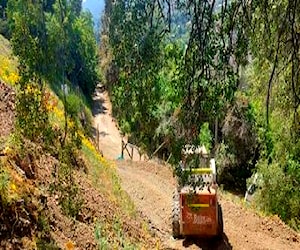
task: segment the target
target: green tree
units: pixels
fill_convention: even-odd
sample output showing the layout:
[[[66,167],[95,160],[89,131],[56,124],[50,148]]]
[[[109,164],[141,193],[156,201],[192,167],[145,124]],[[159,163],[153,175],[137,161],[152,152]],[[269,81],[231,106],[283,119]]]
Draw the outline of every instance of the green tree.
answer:
[[[17,1],[11,0],[8,6],[12,33],[12,37],[11,41],[14,53],[19,57],[20,65],[23,70],[22,72],[26,71],[27,76],[38,79],[40,86],[42,79],[47,78],[48,70],[49,57],[48,36],[46,30],[46,19],[43,7],[43,1]]]
[[[268,211],[278,214],[296,228],[299,223],[299,192],[293,188],[299,184],[300,134],[300,95],[299,78],[300,46],[298,37],[300,5],[297,0],[272,1],[268,0],[247,2],[241,0],[231,1],[223,0],[219,1],[197,0],[173,2],[171,13],[168,7],[169,1],[107,1],[102,36],[105,46],[102,55],[109,62],[110,66],[105,66],[107,81],[111,90],[114,111],[124,132],[129,133],[136,143],[143,146],[150,152],[164,141],[169,154],[172,152],[175,162],[180,154],[180,146],[187,142],[198,142],[200,129],[205,125],[206,131],[212,131],[219,137],[215,140],[214,148],[220,148],[219,152],[223,163],[229,163],[231,169],[230,178],[235,182],[241,183],[240,189],[245,189],[245,179],[249,177],[255,166],[263,175],[266,182],[261,192],[261,205]],[[285,180],[286,188],[279,182]],[[182,30],[181,23],[187,28]],[[170,20],[177,24],[172,26]],[[277,188],[282,191],[276,193]]]
[[[12,34],[11,43],[13,48],[13,52],[17,55],[19,59],[21,79],[20,82],[20,89],[18,93],[17,112],[17,124],[21,134],[32,140],[40,140],[44,133],[47,133],[49,128],[48,123],[48,115],[46,109],[44,86],[44,82],[49,73],[47,65],[49,61],[49,49],[47,45],[48,37],[46,33],[46,20],[42,1],[12,1],[8,2],[8,13],[10,21]]]
[[[165,9],[162,8],[162,1],[133,1],[129,2],[117,1],[106,11],[110,11],[109,34],[109,40],[113,55],[113,63],[118,66],[119,74],[119,82],[113,86],[113,92],[114,112],[118,116],[122,129],[126,132],[131,134],[132,142],[144,144],[146,149],[154,150],[153,135],[153,131],[157,126],[158,122],[155,118],[154,113],[157,108],[160,96],[159,76],[158,73],[161,67],[162,61],[162,53],[161,42],[169,27],[168,22],[163,16]]]
[[[264,176],[265,184],[262,189],[260,202],[265,210],[278,214],[286,221],[295,228],[299,228],[299,199],[300,195],[299,190],[295,189],[300,181],[299,173],[300,167],[300,153],[299,149],[300,141],[300,120],[299,118],[300,110],[299,106],[300,102],[299,71],[295,69],[299,68],[299,41],[297,38],[297,27],[299,27],[299,14],[300,6],[298,2],[293,0],[274,2],[265,0],[256,2],[253,6],[250,32],[251,38],[251,51],[253,59],[251,64],[248,68],[247,74],[250,85],[250,99],[255,109],[260,142],[261,144],[261,158],[257,165],[258,169]]]
[[[71,56],[74,64],[74,68],[70,74],[70,80],[75,86],[79,86],[86,95],[87,96],[92,96],[93,92],[98,79],[98,75],[96,71],[97,65],[98,65],[97,46],[94,34],[93,27],[92,17],[90,13],[86,12],[82,12],[78,18],[76,18],[73,24],[73,38],[71,42],[72,46]]]
[[[70,0],[71,9],[73,13],[77,16],[79,16],[81,14],[82,8],[82,0]]]
[[[0,34],[1,34],[6,37],[9,38],[9,27],[8,23],[6,10],[7,6],[7,0],[1,0],[0,3]]]

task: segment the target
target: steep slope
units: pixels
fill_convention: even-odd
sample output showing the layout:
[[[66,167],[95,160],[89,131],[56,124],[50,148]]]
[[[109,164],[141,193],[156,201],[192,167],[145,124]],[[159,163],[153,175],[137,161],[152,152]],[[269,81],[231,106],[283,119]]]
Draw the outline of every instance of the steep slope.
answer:
[[[2,137],[3,139],[9,135],[12,131],[14,126],[15,117],[14,113],[15,109],[15,93],[13,89],[0,80],[0,142]]]
[[[56,154],[51,154],[41,145],[25,139],[20,146],[16,136],[12,136],[14,131],[16,97],[14,86],[8,85],[0,79],[0,219],[0,249],[118,249],[123,247],[152,249],[155,245],[157,240],[150,237],[144,222],[136,212],[134,207],[127,195],[123,192],[113,164],[102,157],[98,153],[92,142],[82,134],[82,149],[73,156],[74,160],[72,167],[72,185],[69,190],[63,188],[66,180],[60,178],[63,174],[61,169],[63,165]],[[62,105],[56,96],[49,90],[49,97],[55,105],[51,110],[51,119],[54,129],[58,130],[63,118]],[[6,43],[0,43],[8,53],[4,57],[11,54],[8,41],[2,40]],[[76,212],[74,216],[67,215],[66,208],[71,212]],[[66,198],[76,193],[71,200]]]

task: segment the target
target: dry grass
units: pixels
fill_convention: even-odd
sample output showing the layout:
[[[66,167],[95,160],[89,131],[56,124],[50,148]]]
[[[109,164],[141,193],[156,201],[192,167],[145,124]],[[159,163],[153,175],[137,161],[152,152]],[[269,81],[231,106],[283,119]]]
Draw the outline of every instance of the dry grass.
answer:
[[[11,52],[11,47],[8,40],[6,39],[0,34],[0,55],[7,57],[11,57],[12,53]]]

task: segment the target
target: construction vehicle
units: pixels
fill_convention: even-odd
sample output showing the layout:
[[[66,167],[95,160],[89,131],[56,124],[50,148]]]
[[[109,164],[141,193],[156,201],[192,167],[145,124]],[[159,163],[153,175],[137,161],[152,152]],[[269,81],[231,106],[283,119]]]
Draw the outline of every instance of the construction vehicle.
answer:
[[[223,227],[222,208],[218,202],[216,176],[215,160],[209,158],[206,150],[204,146],[198,147],[186,145],[182,152],[183,158],[176,170],[176,174],[178,178],[178,186],[173,197],[172,222],[172,229],[173,237],[176,238],[188,236],[194,236],[204,238],[209,237],[222,236],[223,232]]]

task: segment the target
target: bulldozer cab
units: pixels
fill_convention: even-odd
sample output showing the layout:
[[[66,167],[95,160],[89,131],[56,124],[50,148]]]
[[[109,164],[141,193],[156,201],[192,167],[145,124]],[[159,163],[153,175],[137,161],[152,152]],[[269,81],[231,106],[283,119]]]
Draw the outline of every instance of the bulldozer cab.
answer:
[[[223,223],[221,206],[219,205],[217,196],[216,173],[215,160],[210,158],[204,146],[194,146],[186,145],[182,151],[182,160],[179,165],[180,165],[178,176],[178,187],[173,197],[172,219],[173,235],[175,237],[192,235],[195,236],[206,237],[222,235],[223,229]]]
[[[203,188],[207,186],[211,185],[216,182],[216,173],[215,162],[214,158],[210,159],[206,149],[204,146],[200,146],[196,147],[194,146],[186,145],[182,151],[182,159],[180,163],[180,170],[178,174],[179,179],[179,183],[181,187],[185,186],[189,186],[191,188]]]

